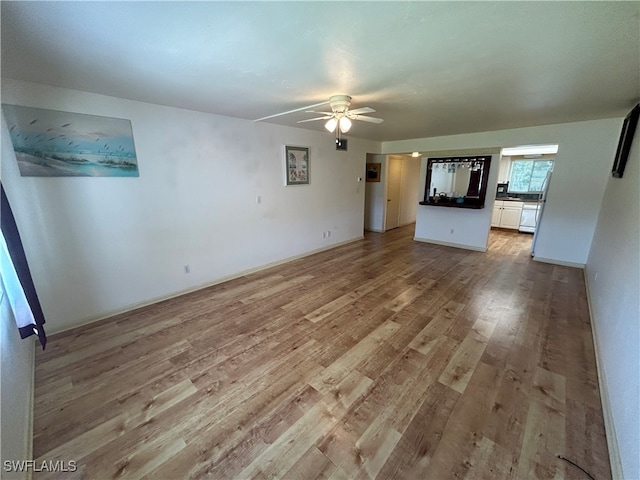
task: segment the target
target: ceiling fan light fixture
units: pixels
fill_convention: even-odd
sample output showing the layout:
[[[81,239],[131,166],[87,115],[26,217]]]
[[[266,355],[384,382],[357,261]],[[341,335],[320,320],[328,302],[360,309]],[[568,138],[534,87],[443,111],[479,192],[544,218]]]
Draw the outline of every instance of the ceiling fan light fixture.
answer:
[[[335,117],[333,117],[326,122],[325,127],[328,131],[333,133],[335,130],[338,123],[338,122]]]
[[[270,119],[279,116],[304,110],[308,113],[315,113],[322,116],[297,121],[297,123],[303,123],[320,121],[324,121],[324,127],[331,133],[335,133],[338,135],[349,132],[352,126],[352,121],[357,120],[377,124],[382,123],[384,119],[367,116],[363,114],[374,113],[374,109],[370,107],[361,107],[353,110],[349,110],[351,103],[351,97],[347,95],[333,95],[328,102],[322,104],[330,103],[331,111],[317,111],[308,109],[321,104],[295,109],[261,118],[255,121]]]
[[[352,123],[350,119],[346,117],[342,117],[339,122],[340,130],[343,133],[347,133],[350,129],[352,125]]]

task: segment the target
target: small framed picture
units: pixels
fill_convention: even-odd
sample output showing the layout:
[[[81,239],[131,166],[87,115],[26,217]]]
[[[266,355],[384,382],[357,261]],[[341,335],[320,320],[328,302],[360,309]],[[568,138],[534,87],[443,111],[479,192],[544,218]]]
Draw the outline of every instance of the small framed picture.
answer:
[[[366,182],[380,182],[380,177],[381,163],[366,163]]]
[[[310,174],[309,147],[285,146],[286,185],[300,185],[309,184]]]

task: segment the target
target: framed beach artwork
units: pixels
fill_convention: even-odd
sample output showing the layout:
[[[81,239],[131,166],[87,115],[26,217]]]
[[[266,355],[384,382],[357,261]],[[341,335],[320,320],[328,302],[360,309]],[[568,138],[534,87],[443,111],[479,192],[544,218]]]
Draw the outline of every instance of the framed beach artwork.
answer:
[[[307,147],[285,146],[285,153],[286,179],[286,185],[300,185],[309,184],[309,148]]]
[[[113,177],[138,177],[139,173],[131,125],[129,120],[91,115],[2,104],[2,108],[6,119],[21,176],[54,177],[66,176]]]

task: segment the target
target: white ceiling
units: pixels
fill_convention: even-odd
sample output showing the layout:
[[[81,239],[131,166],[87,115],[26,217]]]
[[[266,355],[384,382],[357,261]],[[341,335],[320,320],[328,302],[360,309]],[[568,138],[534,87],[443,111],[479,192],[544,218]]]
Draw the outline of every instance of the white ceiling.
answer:
[[[247,119],[254,119],[328,100],[334,94],[352,95],[352,109],[370,105],[385,122],[379,125],[355,122],[349,136],[386,141],[623,116],[640,97],[640,2],[170,2],[1,2],[2,76],[39,83]],[[267,120],[274,123],[322,131],[324,122],[295,123],[314,115],[302,112]]]

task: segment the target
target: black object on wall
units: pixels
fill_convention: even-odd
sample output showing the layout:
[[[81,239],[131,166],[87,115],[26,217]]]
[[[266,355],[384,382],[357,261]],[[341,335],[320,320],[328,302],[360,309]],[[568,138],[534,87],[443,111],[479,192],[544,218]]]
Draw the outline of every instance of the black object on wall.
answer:
[[[496,198],[504,198],[508,197],[508,188],[509,182],[504,182],[506,183],[498,183],[497,185],[496,194]]]
[[[612,176],[616,178],[622,178],[629,154],[640,115],[640,103],[638,103],[625,118],[616,153],[615,159],[612,170]]]
[[[427,158],[427,173],[425,184],[424,200],[418,203],[421,205],[475,209],[484,208],[491,160],[491,155]],[[453,186],[457,174],[465,174],[466,184],[462,192],[441,192],[433,185],[434,189],[432,193],[432,179],[436,176],[448,175],[449,179],[444,182]]]
[[[45,320],[29,268],[23,246],[12,211],[2,184],[0,184],[0,192],[1,230],[6,243],[8,252],[30,308],[36,324],[23,322],[22,319],[15,318],[19,326],[19,330],[21,338],[26,338],[36,333],[44,350],[47,339],[44,327]]]

